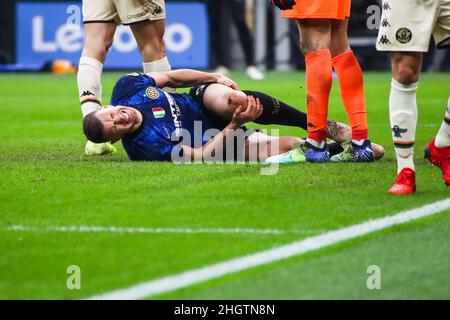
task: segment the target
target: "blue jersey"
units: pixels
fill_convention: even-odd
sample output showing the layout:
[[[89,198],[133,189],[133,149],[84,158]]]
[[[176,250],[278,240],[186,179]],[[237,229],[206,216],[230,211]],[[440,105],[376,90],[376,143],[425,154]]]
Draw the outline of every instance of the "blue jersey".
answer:
[[[205,131],[212,128],[221,129],[219,124],[215,123],[205,112],[202,107],[187,94],[170,94],[157,87],[154,79],[148,75],[140,74],[122,76],[114,87],[111,99],[111,105],[132,107],[140,111],[143,116],[143,122],[138,130],[122,139],[122,143],[128,155],[131,160],[166,161],[170,161],[172,152],[176,152],[181,156],[182,150],[179,144],[180,136],[185,144],[186,144],[186,131],[190,136],[190,140],[187,144],[193,147],[198,147],[206,143],[209,139],[205,135]]]

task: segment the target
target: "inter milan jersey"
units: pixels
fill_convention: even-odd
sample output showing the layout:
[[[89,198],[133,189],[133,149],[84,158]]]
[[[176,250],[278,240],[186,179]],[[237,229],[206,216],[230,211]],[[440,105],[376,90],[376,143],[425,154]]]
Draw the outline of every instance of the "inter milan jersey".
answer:
[[[140,111],[143,116],[143,122],[139,129],[130,135],[123,138],[122,143],[128,155],[131,160],[170,161],[173,152],[181,156],[182,150],[180,146],[180,140],[192,147],[198,147],[206,143],[209,139],[205,135],[206,130],[219,127],[205,114],[205,110],[187,94],[170,94],[156,87],[155,80],[150,76],[143,74],[124,75],[115,85],[111,99],[111,105],[132,107]]]

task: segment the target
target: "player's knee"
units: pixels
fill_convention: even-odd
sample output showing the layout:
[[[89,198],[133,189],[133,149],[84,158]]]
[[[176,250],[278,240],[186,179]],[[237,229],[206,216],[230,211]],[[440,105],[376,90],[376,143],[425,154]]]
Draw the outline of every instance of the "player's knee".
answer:
[[[300,48],[303,55],[316,51],[321,50],[325,50],[329,49],[329,43],[321,41],[309,40],[310,41],[305,40],[301,40],[300,43]]]
[[[345,53],[351,51],[348,41],[336,42],[338,41],[334,41],[331,43],[330,50],[332,57],[336,57]]]
[[[393,75],[394,79],[403,84],[407,85],[415,83],[419,80],[420,72],[419,68],[417,68],[414,66],[407,64],[400,64],[396,67],[398,68],[393,68]]]
[[[235,109],[240,106],[247,107],[247,96],[244,92],[240,91],[236,91],[234,90],[230,92],[228,98],[228,108],[232,110],[234,112]]]

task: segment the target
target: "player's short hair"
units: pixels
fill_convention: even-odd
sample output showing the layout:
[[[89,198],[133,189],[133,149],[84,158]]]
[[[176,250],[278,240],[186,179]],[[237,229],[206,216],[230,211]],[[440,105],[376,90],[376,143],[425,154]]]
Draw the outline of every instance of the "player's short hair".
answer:
[[[96,143],[103,143],[108,141],[108,139],[104,137],[104,126],[100,119],[96,116],[97,111],[94,111],[85,116],[83,120],[83,130],[85,135],[89,141]]]

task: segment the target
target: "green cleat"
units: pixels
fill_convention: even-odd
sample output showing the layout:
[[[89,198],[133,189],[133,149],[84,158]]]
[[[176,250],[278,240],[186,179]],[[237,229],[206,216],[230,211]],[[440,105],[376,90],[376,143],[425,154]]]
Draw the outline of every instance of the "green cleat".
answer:
[[[302,145],[295,145],[291,150],[285,153],[273,156],[270,157],[265,160],[265,163],[270,164],[276,163],[281,164],[291,164],[303,162],[306,162],[305,153],[307,149]]]
[[[115,146],[114,146],[109,142],[97,144],[90,141],[87,141],[85,148],[85,153],[87,156],[100,155],[116,155],[118,152]]]
[[[346,141],[341,144],[344,150],[342,152],[331,157],[330,160],[332,162],[353,162],[353,150],[351,141]]]

